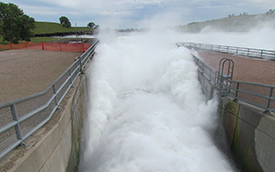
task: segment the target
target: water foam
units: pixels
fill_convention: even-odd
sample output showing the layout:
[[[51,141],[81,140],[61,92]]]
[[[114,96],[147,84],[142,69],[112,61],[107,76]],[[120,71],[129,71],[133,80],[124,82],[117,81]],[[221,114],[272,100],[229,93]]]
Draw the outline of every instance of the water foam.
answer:
[[[87,128],[85,146],[81,162],[79,167],[80,171],[118,172],[125,171],[169,171],[173,172],[178,171],[195,172],[199,171],[212,172],[234,171],[228,160],[218,149],[215,145],[212,136],[217,126],[216,115],[217,101],[214,99],[207,102],[201,92],[199,82],[197,78],[197,70],[189,50],[175,47],[176,35],[157,33],[146,33],[115,37],[111,41],[103,42],[97,47],[97,53],[90,67],[90,94],[89,115],[87,121]]]

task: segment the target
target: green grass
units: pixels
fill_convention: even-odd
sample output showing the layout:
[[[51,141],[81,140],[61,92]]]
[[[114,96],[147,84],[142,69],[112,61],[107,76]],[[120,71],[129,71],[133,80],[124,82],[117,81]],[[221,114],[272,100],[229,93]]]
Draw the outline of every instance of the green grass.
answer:
[[[51,42],[60,38],[48,37],[32,37],[30,42],[37,43],[41,43],[42,42],[42,38],[44,42]],[[9,43],[8,41],[3,41],[2,37],[0,35],[0,45],[5,45]]]
[[[35,43],[41,43],[43,38],[43,42],[51,42],[55,40],[56,40],[60,39],[56,37],[57,38],[53,37],[32,37],[30,42]]]
[[[36,21],[35,24],[36,28],[34,30],[34,34],[43,34],[48,33],[65,32],[74,32],[78,31],[76,32],[83,31],[91,31],[91,29],[87,27],[74,27],[68,28],[62,27],[62,25],[58,23],[48,22],[40,22]]]
[[[200,22],[196,22],[190,23],[186,25],[180,26],[178,27],[179,31],[188,32],[201,32],[205,27],[206,29],[208,25],[209,26],[216,29],[221,31],[234,32],[247,32],[252,29],[258,26],[260,26],[268,23],[269,24],[274,27],[275,27],[275,23],[274,16],[275,18],[275,13],[271,14],[267,14],[251,15],[237,15],[230,17],[228,17]]]
[[[91,31],[91,29],[87,27],[73,27],[69,28],[61,27],[63,26],[59,23],[47,22],[39,22],[37,21],[35,22],[36,28],[33,30],[34,34],[44,34],[48,33],[65,32],[74,32],[87,31]],[[44,43],[45,42],[50,42],[59,38],[48,37],[32,37],[31,40],[31,42],[36,43],[41,43],[43,38]],[[4,45],[8,43],[7,41],[3,41],[3,40],[0,34],[0,44],[3,45]]]

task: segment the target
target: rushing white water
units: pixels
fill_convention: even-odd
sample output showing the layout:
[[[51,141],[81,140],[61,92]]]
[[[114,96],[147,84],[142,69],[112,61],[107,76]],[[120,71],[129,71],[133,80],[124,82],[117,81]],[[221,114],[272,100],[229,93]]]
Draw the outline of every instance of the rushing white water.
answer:
[[[214,99],[207,102],[202,94],[197,76],[197,68],[193,61],[189,50],[182,48],[178,48],[175,44],[179,36],[168,33],[164,34],[158,33],[145,33],[114,37],[110,40],[102,38],[96,52],[97,52],[90,67],[90,96],[89,113],[85,135],[85,146],[78,171],[89,172],[138,172],[142,171],[151,172],[163,171],[168,172],[215,172],[234,171],[228,160],[215,145],[213,139],[213,134],[217,126],[217,101]]]

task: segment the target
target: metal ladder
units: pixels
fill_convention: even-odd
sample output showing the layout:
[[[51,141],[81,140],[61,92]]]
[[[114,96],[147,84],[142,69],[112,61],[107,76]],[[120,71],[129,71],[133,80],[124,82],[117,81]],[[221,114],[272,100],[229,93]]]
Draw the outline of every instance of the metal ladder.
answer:
[[[232,84],[230,81],[233,77],[234,65],[234,61],[232,59],[224,58],[220,60],[219,65],[219,69],[217,82],[217,86],[219,90],[220,95],[223,96],[230,94],[231,89],[230,88]]]

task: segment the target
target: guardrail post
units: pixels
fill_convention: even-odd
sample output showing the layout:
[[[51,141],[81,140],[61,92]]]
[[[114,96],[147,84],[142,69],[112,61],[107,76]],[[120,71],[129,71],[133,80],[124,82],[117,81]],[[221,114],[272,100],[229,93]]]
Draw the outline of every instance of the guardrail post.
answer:
[[[56,91],[56,87],[54,83],[53,88],[53,93],[55,96],[55,103],[57,107],[58,105],[58,101]]]
[[[69,69],[70,84],[71,88],[73,88],[73,84],[72,86],[73,82],[72,84],[72,78],[71,69]]]
[[[83,69],[81,58],[81,56],[79,56],[78,59],[79,59],[80,69],[80,73],[83,74],[83,70],[82,67]]]
[[[210,68],[210,75],[209,80],[211,83],[212,77],[212,68]]]
[[[22,137],[19,124],[18,121],[17,112],[16,111],[15,104],[13,104],[9,107],[11,108],[12,116],[14,121],[17,121],[17,125],[16,123],[15,127],[17,139],[18,140],[22,140]]]
[[[238,101],[237,97],[238,97],[239,88],[239,84],[241,83],[237,82],[236,92],[235,95],[235,99],[232,101],[237,102]]]
[[[202,63],[202,73],[204,76],[204,71],[205,67],[205,65],[204,67],[205,63]]]
[[[237,84],[237,85],[235,97],[237,98],[238,96],[239,85],[239,81]]]
[[[267,110],[270,106],[271,99],[273,92],[273,87],[271,87],[270,90],[269,96],[267,104]]]

